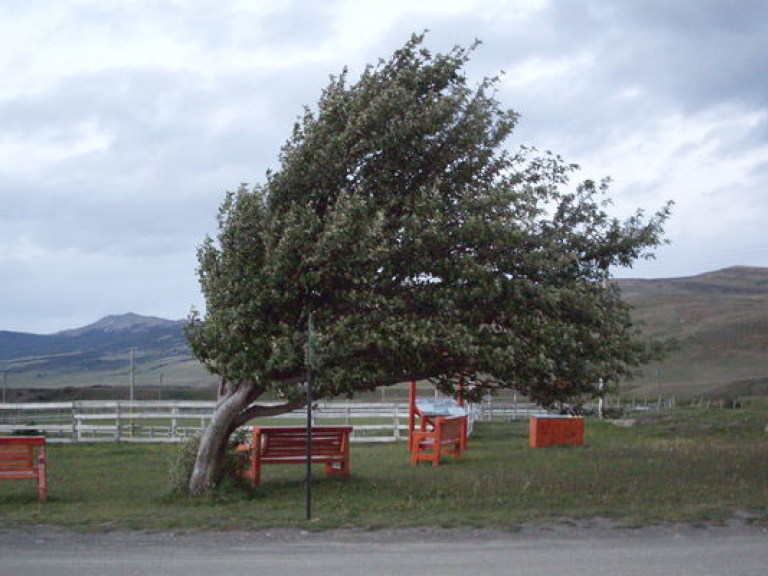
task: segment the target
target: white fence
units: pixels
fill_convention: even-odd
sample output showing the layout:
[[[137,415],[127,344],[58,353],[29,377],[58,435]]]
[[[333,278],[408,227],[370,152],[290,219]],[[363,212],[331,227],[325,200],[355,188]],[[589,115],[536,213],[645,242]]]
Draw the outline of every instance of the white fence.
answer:
[[[215,402],[184,401],[79,401],[55,403],[0,403],[0,435],[17,434],[43,434],[52,442],[178,442],[198,433],[209,424]],[[318,424],[348,424],[353,426],[352,440],[358,442],[383,442],[407,439],[408,404],[404,402],[320,402],[313,408],[313,423]],[[531,404],[486,401],[470,408],[470,430],[475,421],[513,420],[544,412]],[[306,413],[302,410],[273,417],[282,420],[293,420],[300,424],[305,423]]]
[[[0,434],[44,434],[50,441],[67,442],[128,441],[133,442],[171,442],[180,441],[202,430],[209,422],[215,403],[211,402],[111,401],[78,401],[80,402],[0,404]]]
[[[34,403],[0,404],[0,434],[43,434],[52,442],[179,442],[203,430],[208,424],[215,406],[215,402],[171,401],[82,401],[59,403]],[[352,440],[369,442],[401,440],[407,437],[408,411],[407,404],[397,403],[319,403],[313,409],[313,424],[353,424]],[[269,418],[294,421],[303,424],[307,414],[302,410]]]

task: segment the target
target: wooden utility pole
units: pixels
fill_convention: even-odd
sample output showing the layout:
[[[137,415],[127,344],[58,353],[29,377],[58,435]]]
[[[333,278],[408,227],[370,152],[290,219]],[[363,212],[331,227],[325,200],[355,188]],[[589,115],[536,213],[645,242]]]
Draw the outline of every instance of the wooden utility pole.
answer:
[[[131,403],[135,402],[134,401],[134,390],[135,368],[135,348],[131,346],[130,351],[130,368],[129,391],[129,398]]]

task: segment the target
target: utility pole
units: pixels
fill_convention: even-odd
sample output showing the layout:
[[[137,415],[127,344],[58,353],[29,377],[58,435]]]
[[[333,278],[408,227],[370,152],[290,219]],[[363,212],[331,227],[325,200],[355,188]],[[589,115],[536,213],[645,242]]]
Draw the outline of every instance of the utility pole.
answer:
[[[661,375],[661,367],[657,368],[657,384],[658,398],[658,402],[657,406],[658,410],[661,410],[662,402],[662,396]]]
[[[7,369],[3,371],[3,377],[2,398],[2,403],[6,403],[6,399],[7,377]]]
[[[131,346],[130,351],[130,368],[129,391],[129,398],[132,405],[134,401],[134,391],[135,369],[135,348]]]
[[[130,434],[133,438],[134,428],[134,422],[133,418],[134,408],[134,391],[135,369],[135,348],[131,346],[130,351],[130,372],[129,387],[130,409]]]

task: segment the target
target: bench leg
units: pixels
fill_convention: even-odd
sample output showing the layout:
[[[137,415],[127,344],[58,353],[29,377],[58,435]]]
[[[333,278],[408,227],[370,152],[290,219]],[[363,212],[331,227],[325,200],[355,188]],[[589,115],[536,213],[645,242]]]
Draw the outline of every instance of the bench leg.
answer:
[[[47,497],[47,475],[46,464],[47,460],[46,456],[45,447],[41,445],[38,457],[38,497],[39,501],[46,501]]]
[[[350,473],[349,466],[349,458],[347,458],[342,462],[328,462],[324,463],[325,471],[327,476],[348,477]]]
[[[47,500],[47,486],[45,474],[42,471],[38,477],[38,497],[39,501],[43,502]]]
[[[439,466],[439,448],[434,445],[423,447],[416,443],[415,443],[413,451],[411,453],[411,463],[418,466],[421,461],[431,461],[433,466]]]
[[[251,458],[251,484],[254,488],[260,485],[260,478],[261,464],[260,460],[256,451],[253,451]]]

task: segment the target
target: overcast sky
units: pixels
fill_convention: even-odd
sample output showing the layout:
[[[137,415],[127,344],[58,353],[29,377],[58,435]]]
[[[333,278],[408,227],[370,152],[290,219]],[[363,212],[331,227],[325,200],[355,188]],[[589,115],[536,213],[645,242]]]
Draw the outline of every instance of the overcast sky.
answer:
[[[658,251],[657,259],[614,274],[626,277],[682,277],[734,265],[768,266],[768,2],[761,0],[564,0],[554,1],[386,0],[206,1],[0,0],[0,330],[49,333],[90,323],[105,315],[131,312],[177,319],[203,304],[195,275],[197,245],[216,230],[215,216],[225,191],[262,181],[304,105],[314,105],[329,77],[348,65],[353,75],[402,45],[412,33],[429,29],[426,45],[437,52],[482,40],[468,71],[474,81],[503,72],[498,98],[522,116],[509,148],[524,144],[554,151],[583,166],[582,178],[613,177],[614,214],[624,217],[640,206],[652,213],[671,198],[677,203],[666,233],[672,244]]]

